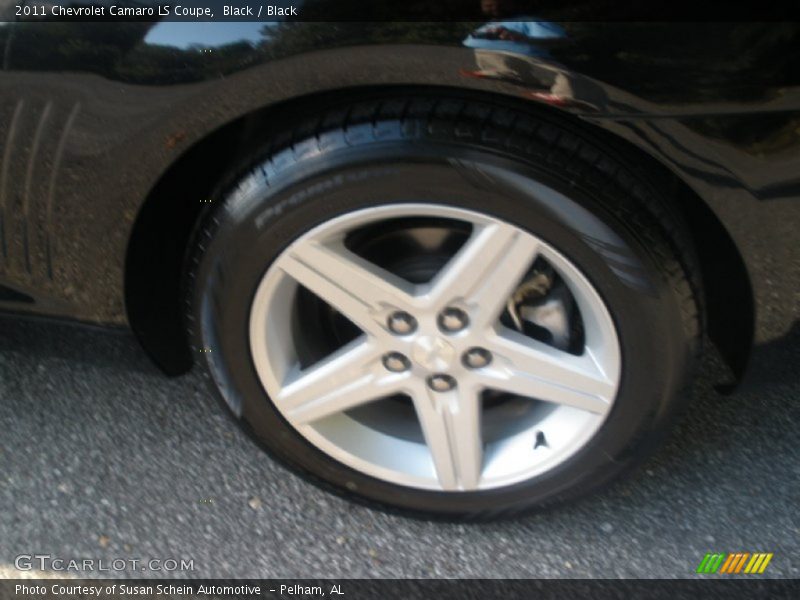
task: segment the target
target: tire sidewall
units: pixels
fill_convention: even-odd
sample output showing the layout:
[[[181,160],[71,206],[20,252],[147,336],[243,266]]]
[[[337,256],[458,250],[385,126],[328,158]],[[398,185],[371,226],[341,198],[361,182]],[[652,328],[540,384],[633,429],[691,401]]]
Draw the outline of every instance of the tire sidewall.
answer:
[[[683,385],[689,343],[675,295],[657,257],[630,227],[611,212],[596,191],[584,190],[543,167],[483,149],[432,143],[410,148],[406,143],[383,143],[294,158],[265,178],[263,169],[257,169],[226,197],[216,218],[215,232],[195,272],[194,320],[199,321],[197,345],[212,351],[202,354],[226,405],[263,447],[288,465],[342,493],[411,511],[442,515],[515,512],[528,506],[549,504],[594,489],[637,460],[660,437],[674,409],[672,400]],[[261,279],[272,261],[295,239],[326,220],[355,210],[395,203],[434,203],[483,212],[529,231],[567,256],[591,282],[605,302],[617,329],[622,355],[622,370],[618,396],[603,426],[583,448],[557,467],[528,481],[501,488],[477,492],[444,493],[403,487],[369,477],[326,456],[290,426],[265,394],[249,352],[250,305]]]

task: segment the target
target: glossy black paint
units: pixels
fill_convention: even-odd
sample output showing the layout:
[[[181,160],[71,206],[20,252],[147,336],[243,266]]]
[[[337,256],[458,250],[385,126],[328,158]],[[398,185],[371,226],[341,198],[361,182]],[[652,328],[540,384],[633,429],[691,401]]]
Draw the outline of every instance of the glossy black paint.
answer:
[[[276,134],[281,124],[346,94],[371,94],[416,87],[453,88],[521,104],[583,126],[587,132],[615,141],[630,156],[651,165],[691,223],[704,266],[711,333],[736,371],[743,371],[751,345],[765,343],[789,332],[794,319],[767,329],[763,317],[772,302],[797,302],[796,298],[774,298],[774,282],[799,273],[780,267],[800,260],[800,24],[650,24],[560,23],[565,35],[538,43],[526,54],[463,45],[480,23],[286,23],[254,29],[252,24],[217,24],[219,35],[209,36],[207,23],[11,23],[0,26],[0,220],[0,309],[31,314],[62,316],[92,323],[134,327],[144,344],[170,372],[181,372],[192,360],[183,343],[178,278],[189,233],[218,180]],[[769,271],[754,260],[768,252]]]

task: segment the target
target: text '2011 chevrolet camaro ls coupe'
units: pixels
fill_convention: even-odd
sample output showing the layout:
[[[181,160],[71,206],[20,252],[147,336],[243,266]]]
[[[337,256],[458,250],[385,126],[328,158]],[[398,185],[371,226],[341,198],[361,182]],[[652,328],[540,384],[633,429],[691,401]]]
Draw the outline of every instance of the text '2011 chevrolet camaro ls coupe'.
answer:
[[[8,314],[65,318],[90,324],[131,328],[152,359],[171,376],[202,368],[225,407],[268,454],[319,485],[362,502],[418,514],[470,519],[509,516],[588,493],[642,462],[690,400],[685,390],[698,357],[713,346],[729,368],[731,390],[758,367],[757,347],[790,331],[796,319],[765,326],[765,314],[774,302],[798,303],[798,296],[775,297],[774,280],[797,287],[800,219],[800,25],[776,23],[603,23],[507,13],[507,1],[475,2],[483,21],[409,21],[335,22],[286,19],[274,22],[82,21],[10,16],[0,29],[0,308]],[[304,3],[322,12],[326,0]]]

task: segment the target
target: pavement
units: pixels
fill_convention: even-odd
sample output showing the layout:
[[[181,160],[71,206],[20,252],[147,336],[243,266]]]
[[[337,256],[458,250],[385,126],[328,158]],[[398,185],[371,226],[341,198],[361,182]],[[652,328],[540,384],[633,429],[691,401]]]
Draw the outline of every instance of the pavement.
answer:
[[[0,577],[28,575],[13,568],[18,555],[48,554],[53,558],[86,558],[127,561],[123,569],[69,574],[73,576],[302,577],[662,577],[689,578],[706,552],[774,552],[765,577],[800,577],[800,331],[796,327],[761,350],[765,374],[748,389],[730,397],[717,394],[713,385],[723,373],[714,355],[705,357],[692,393],[692,407],[662,449],[635,476],[583,501],[512,521],[483,524],[442,524],[389,515],[349,503],[307,484],[261,453],[224,413],[196,373],[170,380],[152,366],[131,335],[52,323],[2,319],[0,331]],[[153,559],[192,560],[193,570],[142,572],[139,565]]]

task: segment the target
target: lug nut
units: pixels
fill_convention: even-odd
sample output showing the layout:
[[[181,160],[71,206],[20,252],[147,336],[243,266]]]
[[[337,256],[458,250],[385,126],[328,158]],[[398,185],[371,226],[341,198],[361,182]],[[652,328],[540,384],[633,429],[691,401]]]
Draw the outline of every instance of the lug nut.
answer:
[[[435,374],[427,377],[427,385],[433,390],[437,392],[446,392],[456,388],[456,380],[448,374]]]
[[[411,366],[409,359],[399,352],[391,352],[384,355],[382,361],[385,368],[392,372],[402,372],[408,370]]]
[[[465,366],[472,369],[477,369],[485,367],[491,363],[492,359],[492,354],[486,349],[478,347],[473,347],[465,352],[462,357],[462,361]]]
[[[469,319],[466,313],[461,309],[453,307],[448,307],[439,314],[437,321],[440,329],[451,334],[462,330],[469,324]]]
[[[406,335],[414,332],[417,327],[417,320],[410,314],[403,311],[397,311],[388,316],[387,323],[390,331],[398,335]]]

